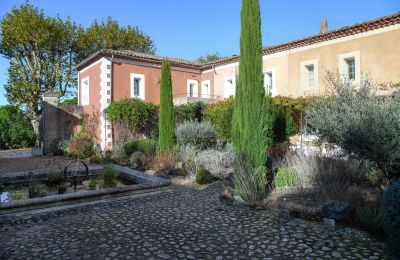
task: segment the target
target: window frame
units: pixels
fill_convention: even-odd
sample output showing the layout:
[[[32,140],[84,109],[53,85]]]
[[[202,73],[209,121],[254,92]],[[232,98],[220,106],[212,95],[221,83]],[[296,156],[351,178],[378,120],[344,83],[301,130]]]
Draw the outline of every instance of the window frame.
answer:
[[[144,74],[131,73],[130,76],[130,93],[131,98],[138,98],[144,100],[145,100],[145,78]],[[139,84],[139,95],[137,96],[135,96],[134,91],[135,83],[135,79],[140,79]]]
[[[194,98],[198,97],[199,92],[198,89],[198,85],[199,85],[197,80],[188,79],[187,82],[187,97]],[[191,84],[194,84],[194,89],[192,94],[190,88]]]
[[[226,76],[228,77],[224,77],[224,98],[229,98],[231,96],[235,96],[236,88],[236,77],[234,76]],[[227,82],[231,80],[233,82],[228,84],[231,84],[231,91],[228,91],[228,89]]]
[[[271,93],[272,96],[276,96],[277,94],[277,86],[276,81],[277,83],[276,76],[276,68],[274,67],[268,67],[264,69],[264,85],[265,93],[266,95],[270,93]],[[269,91],[267,88],[266,74],[268,73],[272,74],[271,75],[271,87]]]
[[[81,87],[80,85],[81,93],[81,104],[82,106],[86,106],[90,104],[90,83],[89,76],[87,76],[81,79]],[[87,100],[85,99],[85,95],[87,98]],[[85,83],[86,81],[87,83],[87,84]],[[88,94],[86,95],[84,94]]]
[[[361,72],[360,61],[360,51],[352,51],[354,52],[343,53],[338,55],[339,73],[342,78],[350,81],[355,83],[359,83],[360,81]],[[350,60],[354,60],[354,78],[352,79],[349,77],[350,73],[349,69],[350,69],[348,62]]]
[[[318,89],[319,87],[318,66],[318,59],[314,59],[312,60],[302,61],[300,64],[300,73],[301,89],[306,90],[311,90]],[[310,73],[311,72],[310,67],[314,68],[313,69],[313,74],[312,72],[313,77],[312,79],[314,84],[310,84],[311,80]]]
[[[209,80],[203,80],[201,83],[201,94],[202,98],[210,98],[211,96],[211,81]],[[206,91],[205,90],[205,85],[208,85],[208,87]]]

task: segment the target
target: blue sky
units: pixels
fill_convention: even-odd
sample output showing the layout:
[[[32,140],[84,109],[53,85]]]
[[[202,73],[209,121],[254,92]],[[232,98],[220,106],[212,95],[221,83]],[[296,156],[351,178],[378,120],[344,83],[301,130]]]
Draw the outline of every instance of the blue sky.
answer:
[[[61,1],[45,0],[31,0],[30,3],[44,10],[45,14],[51,16],[59,15],[64,18],[69,16],[74,21],[87,27],[95,18],[100,20],[109,16],[123,24],[137,26],[154,39],[157,49],[157,54],[164,55],[192,60],[209,52],[217,51],[226,56],[238,54],[239,46],[240,22],[240,0],[118,0],[65,0]],[[333,29],[395,13],[400,11],[400,0],[309,0],[305,1],[295,0],[260,0],[262,21],[263,46],[272,45],[296,39],[318,33],[320,20],[328,20],[329,28]],[[3,86],[7,79],[8,60],[0,57],[0,105],[7,103]],[[0,17],[11,10],[13,5],[21,5],[26,0],[0,0]]]

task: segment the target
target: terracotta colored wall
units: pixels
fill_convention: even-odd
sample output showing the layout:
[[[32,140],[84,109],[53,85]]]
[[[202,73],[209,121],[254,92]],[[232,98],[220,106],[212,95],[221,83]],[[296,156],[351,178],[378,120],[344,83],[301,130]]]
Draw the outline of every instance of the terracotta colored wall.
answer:
[[[211,98],[218,98],[220,97],[216,94],[214,82],[214,71],[210,72],[202,73],[201,77],[201,81],[210,80],[210,83],[211,87],[210,92]],[[204,94],[202,93],[201,92],[201,82],[199,82],[199,90],[200,94]],[[200,97],[202,96],[200,95],[199,95]]]
[[[150,102],[155,104],[159,104],[159,81],[161,76],[161,72],[160,68],[148,67],[133,64],[121,63],[114,63],[113,72],[113,101],[117,101],[122,99],[131,97],[131,89],[130,74],[132,73],[143,74],[145,78],[145,101]],[[199,73],[184,72],[175,70],[171,67],[171,76],[173,88],[173,97],[186,95],[187,89],[187,79],[199,80],[199,88],[201,78]]]
[[[82,72],[79,73],[79,80],[82,81],[85,77],[89,77],[89,105],[82,106],[84,113],[91,115],[95,112],[96,113],[100,111],[100,102],[101,98],[100,94],[101,90],[101,86],[100,84],[101,80],[100,76],[101,72],[101,61],[99,63]],[[97,141],[100,142],[101,131],[99,126],[96,132]],[[80,91],[79,96],[80,101],[79,104],[82,104],[81,92]]]
[[[214,95],[218,96],[222,99],[224,99],[224,78],[234,76],[238,74],[238,69],[239,69],[237,65],[233,65],[225,68],[216,68],[215,72],[214,73]]]

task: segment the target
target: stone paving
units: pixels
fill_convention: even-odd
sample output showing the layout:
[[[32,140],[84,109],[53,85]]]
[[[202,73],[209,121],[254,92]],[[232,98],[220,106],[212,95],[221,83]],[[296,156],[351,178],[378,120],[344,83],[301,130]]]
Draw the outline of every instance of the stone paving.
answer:
[[[112,259],[116,258],[133,259],[312,259],[379,259],[383,258],[384,245],[361,232],[351,229],[342,229],[335,232],[326,232],[321,223],[292,218],[288,219],[279,217],[276,212],[268,210],[254,210],[233,206],[222,205],[218,200],[218,193],[221,189],[220,183],[216,183],[200,191],[174,185],[169,188],[173,191],[164,191],[160,193],[136,198],[125,198],[117,201],[101,203],[54,213],[49,218],[23,218],[15,222],[0,223],[0,259]]]

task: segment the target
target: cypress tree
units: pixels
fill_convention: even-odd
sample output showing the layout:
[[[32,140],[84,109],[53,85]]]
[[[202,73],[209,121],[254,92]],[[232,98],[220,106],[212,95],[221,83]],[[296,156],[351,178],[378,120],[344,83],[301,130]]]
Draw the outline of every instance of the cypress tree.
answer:
[[[174,134],[175,126],[173,104],[172,87],[170,66],[168,60],[164,58],[162,65],[161,71],[160,88],[159,128],[159,147],[161,152],[168,150],[172,148],[174,144]]]
[[[241,19],[240,48],[239,76],[236,91],[232,129],[232,139],[234,147],[235,155],[239,158],[244,160],[252,166],[257,168],[266,166],[267,148],[272,142],[272,134],[269,120],[267,120],[267,115],[269,110],[268,106],[270,102],[266,102],[263,80],[262,47],[261,22],[259,0],[242,0]]]

